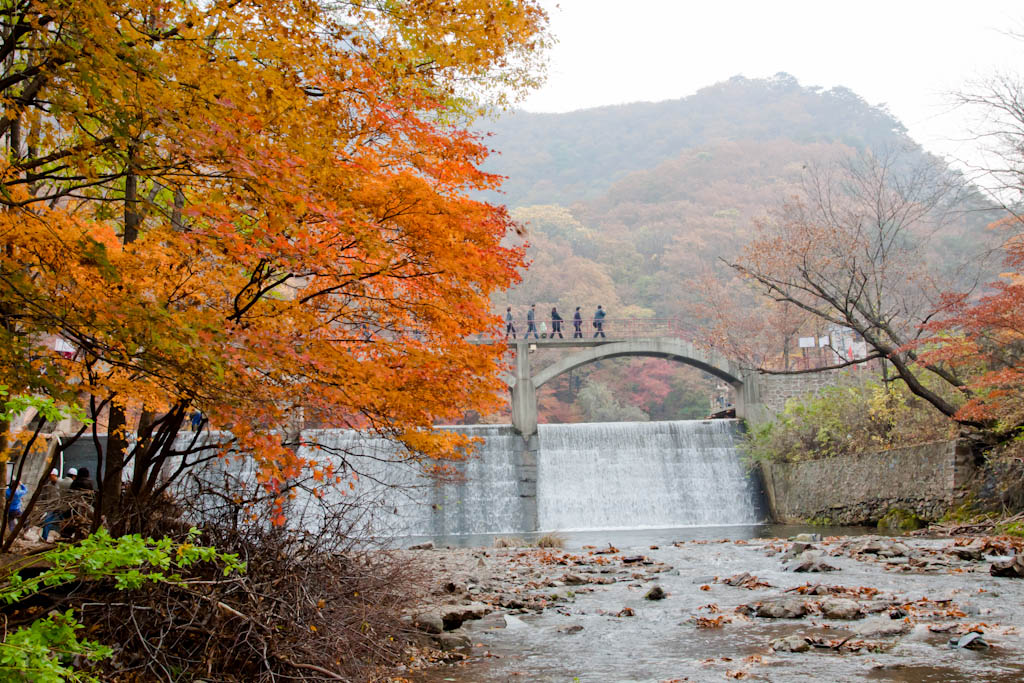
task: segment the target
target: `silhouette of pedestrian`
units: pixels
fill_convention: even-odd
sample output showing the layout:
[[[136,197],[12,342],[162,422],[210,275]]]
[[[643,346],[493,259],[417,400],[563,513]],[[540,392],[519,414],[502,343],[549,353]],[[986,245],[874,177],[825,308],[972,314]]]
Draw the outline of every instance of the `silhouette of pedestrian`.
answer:
[[[601,305],[598,305],[594,317],[594,326],[597,330],[594,335],[594,338],[600,337],[607,338],[603,331],[603,322],[606,314]]]
[[[510,333],[513,339],[516,339],[516,331],[515,327],[513,323],[513,317],[510,305],[507,309],[505,317],[506,325],[506,329],[505,336],[507,340]]]
[[[525,339],[528,339],[531,332],[533,332],[535,339],[540,339],[535,325],[535,304],[531,304],[530,310],[528,311],[527,318],[528,328],[525,335]]]
[[[573,338],[584,338],[581,330],[582,319],[582,315],[580,311],[580,307],[576,306],[573,318],[574,331]]]
[[[561,329],[563,318],[558,313],[555,306],[551,310],[552,330],[551,335],[552,339],[557,332],[558,338],[564,338]]]

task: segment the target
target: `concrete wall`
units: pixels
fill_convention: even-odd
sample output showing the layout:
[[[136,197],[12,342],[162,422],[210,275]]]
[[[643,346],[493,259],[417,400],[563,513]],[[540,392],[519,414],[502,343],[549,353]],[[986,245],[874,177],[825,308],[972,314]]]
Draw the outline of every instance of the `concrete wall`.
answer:
[[[766,494],[775,521],[786,523],[828,519],[835,524],[874,524],[893,506],[911,511],[928,521],[938,519],[949,509],[959,504],[975,474],[976,467],[969,447],[962,442],[948,441],[908,447],[881,452],[794,463],[763,463],[762,468]]]

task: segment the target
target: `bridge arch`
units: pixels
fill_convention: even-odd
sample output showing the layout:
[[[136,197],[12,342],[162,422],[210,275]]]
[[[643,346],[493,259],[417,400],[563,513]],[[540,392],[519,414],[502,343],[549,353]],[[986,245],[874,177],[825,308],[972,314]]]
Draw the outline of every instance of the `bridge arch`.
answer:
[[[563,358],[540,371],[533,378],[533,386],[537,388],[565,373],[574,369],[600,360],[621,357],[652,357],[672,360],[696,367],[737,387],[742,385],[742,371],[738,366],[719,354],[696,347],[690,342],[676,339],[647,339],[618,341],[586,348]]]
[[[512,342],[515,348],[514,374],[507,374],[502,378],[510,388],[513,425],[524,438],[529,439],[537,432],[537,388],[568,371],[599,360],[620,357],[651,357],[669,359],[696,367],[736,387],[737,415],[746,417],[747,403],[754,403],[753,387],[747,387],[748,374],[740,366],[714,351],[704,349],[682,339],[666,337],[634,339],[597,340],[548,342],[545,346],[574,346],[582,349],[533,374],[529,356],[530,343],[526,340]]]

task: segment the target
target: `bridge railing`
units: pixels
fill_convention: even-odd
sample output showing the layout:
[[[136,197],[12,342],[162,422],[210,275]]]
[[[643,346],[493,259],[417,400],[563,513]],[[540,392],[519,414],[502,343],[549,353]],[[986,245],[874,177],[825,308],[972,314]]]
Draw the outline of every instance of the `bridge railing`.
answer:
[[[678,319],[672,318],[615,318],[607,317],[602,320],[600,330],[606,338],[626,339],[668,337],[687,339],[691,337]],[[534,322],[535,329],[531,331],[527,319],[517,319],[512,321],[517,339],[524,339],[528,333],[531,340],[537,337],[556,340],[560,338],[551,319],[538,317]],[[594,317],[584,317],[580,323],[579,334],[584,338],[592,338],[596,335],[601,337]],[[561,321],[561,338],[571,339],[578,332],[571,317]],[[503,325],[500,337],[505,338],[505,326]],[[513,334],[509,333],[507,337],[511,339]]]

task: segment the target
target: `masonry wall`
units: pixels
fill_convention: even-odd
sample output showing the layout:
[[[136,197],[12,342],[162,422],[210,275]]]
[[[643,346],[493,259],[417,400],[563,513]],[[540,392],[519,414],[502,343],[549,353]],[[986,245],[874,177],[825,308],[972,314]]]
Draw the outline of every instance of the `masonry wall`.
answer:
[[[794,463],[763,463],[762,468],[766,491],[773,518],[780,523],[795,523],[813,520],[835,524],[874,524],[892,507],[910,510],[926,520],[935,520],[960,503],[976,473],[969,445],[956,441],[945,441],[879,452]]]
[[[787,401],[791,398],[804,396],[845,380],[849,375],[840,371],[831,371],[792,375],[759,375],[759,391],[761,401],[769,412],[775,414],[782,412]]]

